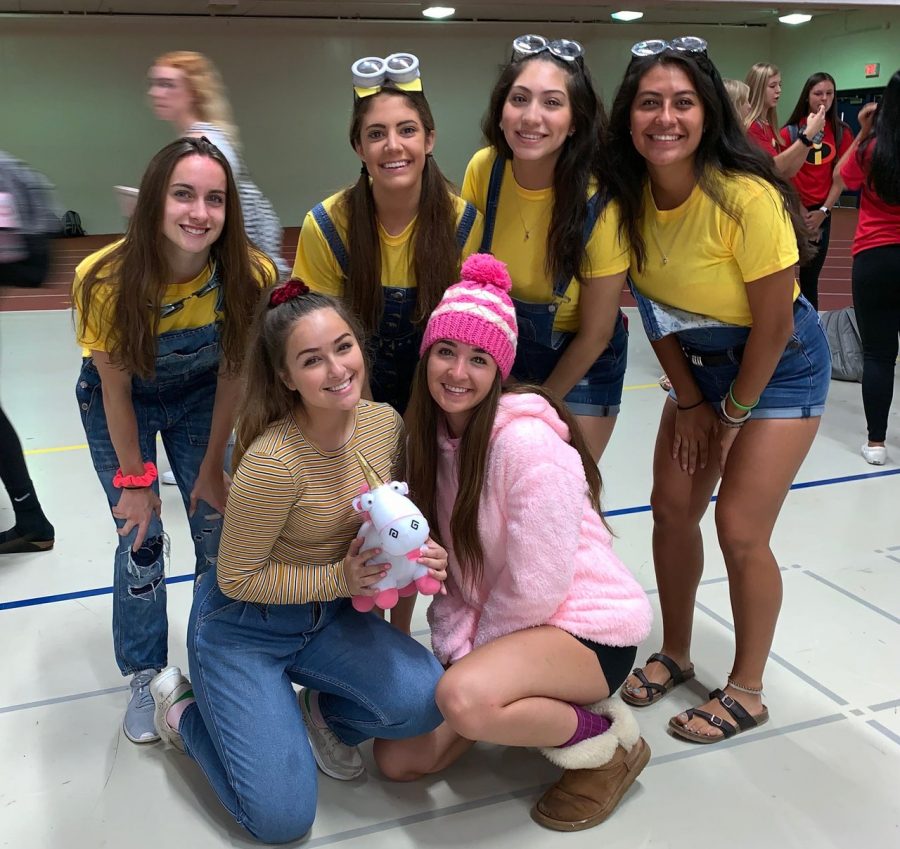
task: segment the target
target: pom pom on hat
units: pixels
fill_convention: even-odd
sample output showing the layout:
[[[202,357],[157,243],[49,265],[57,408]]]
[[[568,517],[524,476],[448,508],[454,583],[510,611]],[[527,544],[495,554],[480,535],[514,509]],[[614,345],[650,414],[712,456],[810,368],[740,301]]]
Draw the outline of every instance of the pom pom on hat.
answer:
[[[509,376],[515,357],[517,338],[517,327],[515,309],[509,295],[512,284],[505,264],[488,254],[472,254],[462,265],[460,282],[449,287],[429,319],[420,349],[421,356],[439,339],[447,339],[482,348],[494,359],[504,379]]]
[[[510,292],[512,283],[505,264],[498,260],[490,254],[472,254],[464,262],[461,269],[461,281],[479,283],[486,286],[491,285],[504,292]]]

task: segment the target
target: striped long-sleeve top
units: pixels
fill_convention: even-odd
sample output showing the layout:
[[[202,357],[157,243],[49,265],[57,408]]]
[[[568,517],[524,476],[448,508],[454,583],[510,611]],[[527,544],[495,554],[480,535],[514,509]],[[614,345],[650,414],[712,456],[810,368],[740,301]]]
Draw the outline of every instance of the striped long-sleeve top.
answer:
[[[293,604],[329,600],[350,595],[343,572],[343,559],[362,522],[350,505],[365,481],[354,452],[359,451],[385,481],[395,476],[402,462],[403,426],[399,416],[390,406],[363,400],[358,404],[356,428],[348,442],[336,451],[324,452],[307,440],[290,416],[274,423],[250,445],[235,474],[228,499],[217,564],[218,581],[223,594],[242,601],[271,604]]]

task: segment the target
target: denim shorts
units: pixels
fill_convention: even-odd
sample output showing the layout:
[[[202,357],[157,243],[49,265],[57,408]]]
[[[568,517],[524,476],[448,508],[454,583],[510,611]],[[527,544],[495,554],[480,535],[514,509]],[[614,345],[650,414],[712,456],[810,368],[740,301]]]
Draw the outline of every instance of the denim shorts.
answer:
[[[628,329],[623,315],[620,311],[612,338],[606,349],[583,377],[563,399],[567,407],[574,415],[598,417],[615,416],[620,410],[627,360]],[[551,374],[574,335],[573,333],[564,333],[565,338],[558,347],[552,348],[531,340],[519,338],[512,375],[518,382],[542,384]]]
[[[754,419],[782,419],[816,417],[823,415],[831,374],[831,354],[818,314],[804,297],[800,295],[794,304],[794,330],[771,378],[752,413]],[[686,354],[717,355],[728,362],[714,366],[700,365],[688,358],[692,374],[705,399],[713,404],[719,404],[726,395],[739,370],[741,353],[750,331],[749,327],[711,327],[681,331],[676,335]],[[675,399],[675,392],[671,391],[669,396]]]

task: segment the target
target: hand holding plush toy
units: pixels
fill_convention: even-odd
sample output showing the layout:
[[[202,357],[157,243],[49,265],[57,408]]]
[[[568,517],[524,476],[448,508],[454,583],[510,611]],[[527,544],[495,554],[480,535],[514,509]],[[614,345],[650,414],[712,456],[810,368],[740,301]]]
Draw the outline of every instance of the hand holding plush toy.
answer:
[[[441,583],[429,574],[429,568],[416,561],[427,551],[425,544],[429,534],[428,521],[408,497],[408,485],[403,482],[383,482],[362,455],[356,453],[370,490],[355,498],[352,503],[354,510],[364,515],[365,519],[356,537],[363,540],[361,550],[380,548],[380,553],[368,561],[370,565],[391,564],[386,576],[372,586],[379,592],[374,596],[353,596],[352,606],[359,612],[368,612],[376,606],[382,609],[392,609],[397,603],[399,598],[413,595],[417,590],[425,595],[433,595],[439,591]]]

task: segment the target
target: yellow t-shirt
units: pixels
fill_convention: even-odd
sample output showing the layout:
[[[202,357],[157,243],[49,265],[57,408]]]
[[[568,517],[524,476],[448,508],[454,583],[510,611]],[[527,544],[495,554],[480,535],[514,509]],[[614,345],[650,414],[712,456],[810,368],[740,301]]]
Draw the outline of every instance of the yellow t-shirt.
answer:
[[[305,217],[301,230],[292,274],[306,283],[312,290],[338,297],[343,296],[345,277],[325,237],[310,210]],[[381,282],[384,287],[411,288],[417,286],[413,269],[413,234],[416,218],[398,235],[390,235],[378,222],[378,231],[381,244]],[[339,202],[344,192],[339,192],[323,201],[323,205],[346,249],[348,241],[346,211]],[[483,232],[483,218],[478,214],[461,253],[463,259],[479,249]],[[457,228],[465,209],[465,200],[453,195]]]
[[[518,185],[513,175],[511,162],[507,162],[501,187],[491,249],[496,257],[506,263],[513,283],[512,296],[519,300],[536,303],[549,303],[553,298],[553,282],[546,274],[546,245],[554,198],[554,189],[526,190]],[[618,236],[619,210],[616,202],[610,202],[601,213],[587,246],[582,272],[586,279],[609,276],[627,271],[629,263],[629,245]],[[467,165],[461,196],[475,205],[484,215],[491,170],[496,156],[495,148],[484,148],[476,153]],[[554,329],[560,331],[577,331],[579,327],[579,304],[580,286],[574,278],[566,291],[567,301],[560,309],[554,322]],[[589,189],[589,197],[597,191],[595,183]]]
[[[109,351],[113,343],[113,331],[108,325],[111,318],[109,301],[115,291],[116,285],[102,284],[94,288],[84,333],[81,332],[80,293],[84,278],[91,269],[121,243],[120,239],[86,257],[76,268],[73,286],[73,299],[76,309],[76,329],[77,341],[82,347],[82,356],[90,356],[90,350]],[[162,301],[162,305],[174,303],[186,297],[181,309],[160,320],[158,333],[162,334],[170,331],[202,327],[214,322],[217,318],[215,307],[219,297],[219,289],[213,289],[199,297],[188,297],[203,287],[211,278],[213,267],[211,262],[193,280],[167,286]],[[270,260],[259,252],[255,252],[265,270],[265,279],[257,281],[261,288],[274,284],[277,274]],[[110,270],[108,266],[103,273],[103,279],[109,278]]]
[[[756,177],[738,176],[722,181],[726,201],[740,212],[741,222],[735,222],[698,185],[680,207],[663,211],[657,210],[648,182],[644,190],[644,214],[640,227],[647,251],[647,260],[643,272],[632,269],[632,278],[639,292],[660,303],[736,325],[752,326],[752,318],[746,291],[746,284],[794,265],[799,258],[795,232],[778,191],[770,184]],[[799,295],[799,288],[795,281],[793,299]]]

